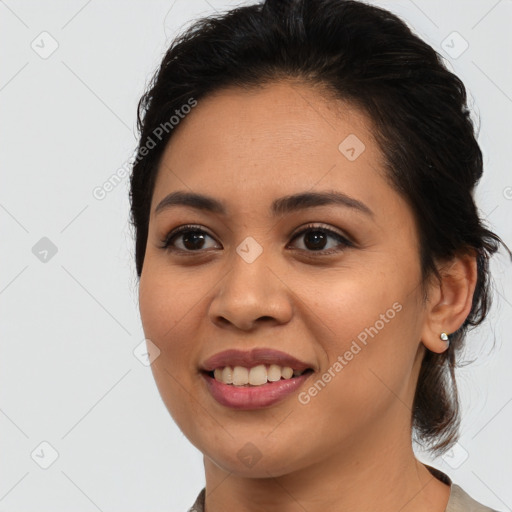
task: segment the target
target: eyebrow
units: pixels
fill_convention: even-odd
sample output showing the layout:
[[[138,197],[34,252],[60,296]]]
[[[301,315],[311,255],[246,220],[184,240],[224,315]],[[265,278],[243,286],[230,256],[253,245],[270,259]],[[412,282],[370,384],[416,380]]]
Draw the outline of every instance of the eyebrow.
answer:
[[[328,205],[337,205],[347,207],[373,217],[374,213],[367,205],[362,202],[343,193],[336,191],[325,191],[321,192],[306,192],[285,196],[274,200],[270,208],[270,214],[275,217],[276,216],[309,208]],[[163,198],[155,208],[154,213],[157,214],[164,210],[177,206],[184,206],[221,215],[227,215],[227,209],[224,203],[212,197],[202,194],[184,191],[175,191]]]

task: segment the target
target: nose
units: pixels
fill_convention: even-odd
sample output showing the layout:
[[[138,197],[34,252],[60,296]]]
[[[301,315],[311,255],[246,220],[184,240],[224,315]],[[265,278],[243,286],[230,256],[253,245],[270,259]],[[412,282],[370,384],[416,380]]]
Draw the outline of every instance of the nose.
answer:
[[[232,264],[224,278],[220,280],[214,292],[215,294],[209,308],[209,316],[212,322],[223,328],[229,327],[245,331],[251,331],[263,323],[270,325],[283,325],[290,321],[293,313],[293,307],[292,294],[283,273],[276,264],[272,264],[271,257],[264,251],[258,258],[250,263],[246,261],[236,253],[233,254]]]

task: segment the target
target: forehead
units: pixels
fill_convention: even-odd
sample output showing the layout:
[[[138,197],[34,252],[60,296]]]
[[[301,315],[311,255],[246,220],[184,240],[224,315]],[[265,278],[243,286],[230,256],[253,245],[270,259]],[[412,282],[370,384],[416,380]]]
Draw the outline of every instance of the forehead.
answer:
[[[191,191],[225,198],[228,203],[235,200],[233,193],[246,204],[300,191],[318,189],[339,190],[370,204],[381,197],[384,189],[393,194],[383,176],[383,157],[373,136],[370,119],[350,104],[334,99],[319,88],[293,82],[279,82],[247,90],[233,87],[221,90],[199,101],[197,105],[179,124],[163,154],[155,186],[152,208],[170,191],[187,189]]]
[[[225,147],[236,148],[240,157],[245,150],[254,152],[264,146],[268,149],[261,157],[272,152],[274,156],[289,153],[300,158],[301,154],[328,150],[328,154],[337,155],[338,145],[349,134],[357,135],[366,144],[374,145],[371,123],[368,117],[351,104],[332,97],[324,88],[288,81],[284,81],[246,89],[232,87],[220,90],[198,101],[198,105],[175,128],[169,147],[180,146],[180,151],[189,151],[189,157],[201,158],[204,154],[203,148],[220,150]]]

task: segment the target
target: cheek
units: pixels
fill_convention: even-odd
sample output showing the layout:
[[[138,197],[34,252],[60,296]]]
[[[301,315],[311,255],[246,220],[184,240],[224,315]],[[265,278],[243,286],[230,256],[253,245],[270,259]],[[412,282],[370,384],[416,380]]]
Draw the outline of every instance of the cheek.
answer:
[[[350,268],[321,277],[317,276],[305,282],[299,303],[305,303],[304,311],[299,315],[300,319],[308,318],[312,321],[308,328],[317,329],[315,339],[320,341],[331,357],[343,354],[348,349],[352,340],[357,340],[362,344],[377,336],[384,338],[406,319],[402,311],[408,291],[402,286],[404,274],[400,280],[394,280],[392,269],[382,273],[369,267],[364,270]],[[297,278],[305,280],[303,275]]]
[[[416,269],[403,269],[400,273],[390,264],[385,272],[369,271],[365,274],[355,272],[329,280],[330,286],[319,286],[319,281],[310,283],[309,291],[316,290],[314,294],[304,293],[301,297],[305,304],[304,315],[307,310],[314,311],[315,315],[308,314],[312,321],[308,328],[313,331],[313,337],[320,341],[326,358],[317,380],[307,389],[301,403],[311,400],[311,406],[328,412],[331,422],[336,418],[346,418],[349,430],[358,424],[362,425],[372,417],[375,421],[399,396],[405,399],[414,384],[410,377],[417,352],[420,328],[417,296],[406,283],[414,283]],[[398,273],[402,278],[394,279]],[[318,399],[317,405],[312,404]]]
[[[161,350],[166,350],[174,338],[177,331],[182,330],[183,321],[190,315],[194,313],[194,308],[197,308],[201,292],[197,287],[201,284],[196,282],[191,274],[181,271],[175,271],[162,265],[148,257],[145,263],[139,284],[139,307],[143,326],[146,337],[155,340]]]
[[[170,272],[169,268],[159,268],[148,259],[148,266],[144,268],[139,285],[139,307],[145,337],[153,342],[160,349],[160,354],[154,361],[151,366],[154,375],[161,392],[168,391],[170,396],[178,396],[177,391],[181,385],[189,387],[197,373],[196,362],[198,327],[197,321],[200,316],[201,298],[205,291],[197,288],[201,283],[194,283],[194,279],[182,272]]]
[[[161,352],[151,365],[152,374],[162,399],[168,411],[180,429],[186,433],[194,430],[194,418],[200,417],[202,413],[200,405],[196,400],[191,400],[190,396],[195,396],[198,384],[197,369],[195,365],[197,349],[196,339],[200,304],[197,289],[190,277],[184,277],[182,272],[170,273],[169,268],[160,268],[147,258],[139,285],[139,307],[145,337],[153,342]]]

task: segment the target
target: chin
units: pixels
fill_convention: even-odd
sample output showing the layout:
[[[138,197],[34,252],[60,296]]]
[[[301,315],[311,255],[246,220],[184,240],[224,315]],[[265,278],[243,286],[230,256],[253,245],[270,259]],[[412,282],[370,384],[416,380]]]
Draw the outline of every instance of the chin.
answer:
[[[237,452],[225,453],[220,453],[216,452],[211,455],[205,455],[205,460],[208,459],[211,463],[225,471],[236,476],[255,478],[270,478],[277,477],[288,474],[303,467],[287,461],[283,464],[283,456],[277,457],[274,453],[271,457],[262,455],[260,459],[256,454],[253,458],[246,454],[241,458]]]
[[[251,442],[251,436],[247,436],[242,440],[226,439],[225,443],[208,441],[201,443],[194,443],[197,449],[203,453],[205,458],[205,466],[209,462],[225,471],[241,477],[262,478],[276,477],[291,473],[308,466],[311,462],[311,457],[297,451],[298,443],[289,444],[278,441],[272,443],[264,437],[256,440],[254,435]]]

